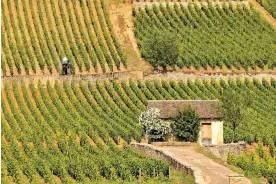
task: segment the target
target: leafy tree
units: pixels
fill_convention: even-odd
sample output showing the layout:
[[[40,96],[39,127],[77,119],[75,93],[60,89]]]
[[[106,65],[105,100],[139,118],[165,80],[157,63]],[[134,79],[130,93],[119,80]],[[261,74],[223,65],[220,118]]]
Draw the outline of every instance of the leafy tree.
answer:
[[[176,35],[177,34],[167,31],[154,30],[152,34],[148,34],[148,35],[145,39],[145,40],[142,52],[143,56],[152,64],[155,69],[159,66],[161,66],[165,71],[167,70],[167,66],[170,66],[174,68],[179,58],[180,52],[180,47],[179,40]]]
[[[250,107],[251,103],[250,95],[248,95],[246,99],[246,97],[243,97],[236,92],[232,90],[224,90],[222,93],[221,99],[222,115],[224,122],[229,125],[232,129],[232,142],[234,142],[236,134],[237,127],[241,124],[247,112],[248,107]]]
[[[171,126],[172,128],[172,132],[177,138],[182,140],[194,142],[198,140],[198,137],[200,129],[200,121],[199,117],[194,110],[190,107],[189,107],[183,111],[182,111],[179,113],[181,114],[174,118],[174,121]]]
[[[168,121],[161,120],[159,117],[160,115],[160,110],[156,108],[149,108],[149,109],[141,113],[140,117],[139,118],[139,122],[143,129],[147,139],[147,137],[148,137],[152,139],[164,139],[164,135],[165,135],[171,132],[170,122]]]

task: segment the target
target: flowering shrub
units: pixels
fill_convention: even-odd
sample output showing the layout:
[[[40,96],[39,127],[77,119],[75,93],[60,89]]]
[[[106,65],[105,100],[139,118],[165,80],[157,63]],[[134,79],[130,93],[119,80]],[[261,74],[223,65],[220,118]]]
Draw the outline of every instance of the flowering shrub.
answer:
[[[149,108],[149,109],[141,113],[140,117],[139,118],[139,122],[143,129],[145,134],[149,136],[153,139],[159,139],[163,138],[164,140],[164,135],[165,135],[171,132],[171,122],[169,121],[165,121],[158,118],[160,115],[160,110],[156,108]]]

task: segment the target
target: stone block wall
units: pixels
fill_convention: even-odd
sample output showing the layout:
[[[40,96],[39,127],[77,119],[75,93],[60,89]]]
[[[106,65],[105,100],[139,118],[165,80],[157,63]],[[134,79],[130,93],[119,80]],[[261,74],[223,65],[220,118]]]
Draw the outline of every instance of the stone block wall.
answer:
[[[206,145],[202,147],[205,150],[210,152],[217,157],[223,159],[221,160],[227,161],[228,153],[230,152],[238,156],[240,153],[245,151],[246,149],[246,143],[242,142],[243,143],[234,143],[218,145]]]
[[[151,157],[156,158],[167,161],[178,170],[183,172],[188,175],[193,175],[195,179],[195,183],[198,184],[207,184],[207,183],[204,179],[201,170],[195,167],[190,166],[189,164],[185,163],[184,162],[173,158],[169,155],[165,153],[161,150],[154,146],[149,144],[133,143],[130,145],[137,148],[145,154]]]
[[[186,7],[191,3],[195,4],[200,7],[204,5],[206,6],[209,4],[206,2],[196,2],[192,0],[155,0],[132,0],[133,2],[134,7],[138,9],[138,8],[142,8],[142,9],[146,7],[146,6],[150,7],[155,6],[153,5],[159,6],[161,5],[166,6],[167,4],[171,6],[174,6],[175,4],[179,6],[181,5],[185,7]],[[214,7],[215,5],[222,6],[225,4],[229,5],[229,2],[215,1],[211,2],[211,3]],[[242,4],[246,6],[250,6],[249,5],[248,1],[240,1],[239,4]],[[231,1],[231,3],[234,8],[237,6],[237,2],[235,1]]]
[[[152,142],[151,144],[155,146],[177,146],[175,147],[180,146],[192,146],[190,145],[194,143],[188,142],[183,142],[171,141],[169,142]]]
[[[229,177],[229,184],[245,184],[245,176],[242,174],[230,174]]]
[[[23,80],[27,86],[30,82],[37,86],[39,80],[45,85],[48,80],[52,86],[56,80],[60,82],[67,81],[91,81],[92,83],[98,80],[103,81],[107,81],[116,79],[121,80],[127,80],[130,78],[135,79],[148,80],[152,81],[153,80],[182,80],[185,82],[188,80],[194,81],[197,79],[201,80],[208,79],[208,80],[212,77],[218,79],[222,79],[227,80],[230,76],[234,79],[239,78],[243,79],[249,76],[249,75],[245,74],[219,74],[215,73],[207,74],[187,73],[179,72],[173,71],[175,72],[159,73],[154,72],[132,71],[126,71],[124,72],[103,73],[93,74],[71,75],[67,76],[57,75],[36,75],[14,76],[1,76],[1,80],[2,84],[8,83],[7,84],[11,85],[13,81],[17,82],[19,85]],[[272,72],[264,74],[259,73],[253,74],[249,74],[253,79],[253,77],[260,80],[264,78],[265,79],[269,80],[272,78],[276,79],[276,74]],[[5,85],[1,85],[2,89]]]
[[[123,72],[103,73],[97,74],[77,75],[70,75],[66,76],[62,75],[44,75],[38,76],[40,75],[26,76],[5,77],[2,77],[1,80],[2,84],[7,84],[12,85],[13,82],[16,82],[19,86],[23,80],[27,87],[30,83],[33,83],[36,88],[37,86],[39,81],[44,85],[46,85],[49,80],[51,86],[54,86],[56,80],[59,82],[66,82],[64,81],[71,82],[81,82],[87,83],[89,80],[91,83],[95,83],[97,81],[107,81],[116,80],[120,81],[124,80],[128,81],[130,78],[135,80],[136,79],[143,79],[143,72],[141,71],[125,71],[127,72]],[[1,84],[2,88],[5,86]]]

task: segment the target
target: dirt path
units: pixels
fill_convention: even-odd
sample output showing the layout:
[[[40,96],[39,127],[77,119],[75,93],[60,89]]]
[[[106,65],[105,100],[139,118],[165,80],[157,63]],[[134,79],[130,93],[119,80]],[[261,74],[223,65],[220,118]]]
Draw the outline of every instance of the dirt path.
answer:
[[[204,178],[208,183],[215,184],[225,184],[229,183],[229,180],[228,175],[231,174],[237,174],[229,169],[217,163],[201,154],[194,151],[192,147],[189,146],[185,147],[157,147],[166,153],[167,154],[174,158],[179,159],[188,164],[201,170]],[[244,184],[249,184],[252,183],[248,180],[247,179]]]
[[[269,12],[268,12],[255,0],[248,0],[248,2],[252,4],[254,8],[258,11],[265,20],[273,26],[276,31],[276,21]]]
[[[131,3],[110,3],[109,7],[110,13],[110,18],[113,24],[114,32],[118,39],[122,47],[126,53],[128,57],[127,61],[128,63],[128,70],[139,70],[148,71],[152,69],[152,66],[147,62],[142,59],[140,53],[136,40],[133,29],[134,29],[134,26],[132,12],[133,4]]]

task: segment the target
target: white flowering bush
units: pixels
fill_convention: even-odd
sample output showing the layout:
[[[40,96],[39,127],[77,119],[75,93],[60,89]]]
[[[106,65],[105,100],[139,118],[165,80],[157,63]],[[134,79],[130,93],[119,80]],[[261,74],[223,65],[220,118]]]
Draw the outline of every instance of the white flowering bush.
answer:
[[[153,139],[164,139],[164,135],[165,135],[171,132],[171,122],[169,121],[165,121],[158,118],[160,115],[160,110],[156,108],[149,108],[149,109],[141,113],[140,117],[139,118],[139,122],[143,129],[146,136],[148,136]]]

